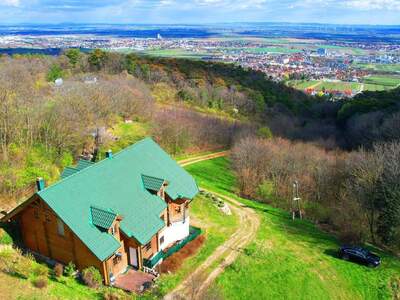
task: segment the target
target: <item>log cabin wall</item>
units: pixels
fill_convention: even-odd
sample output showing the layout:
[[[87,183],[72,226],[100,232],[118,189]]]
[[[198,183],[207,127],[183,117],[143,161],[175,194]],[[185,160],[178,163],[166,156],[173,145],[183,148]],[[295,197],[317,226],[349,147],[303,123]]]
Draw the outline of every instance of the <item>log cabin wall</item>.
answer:
[[[19,222],[22,237],[24,244],[28,249],[65,264],[73,262],[80,271],[87,267],[92,266],[96,267],[106,279],[101,261],[97,258],[69,228],[66,224],[64,224],[50,208],[39,198],[39,197],[15,217]]]
[[[142,258],[144,259],[148,259],[150,258],[159,251],[158,240],[158,234],[154,235],[151,240],[148,244],[142,246],[141,248]]]
[[[108,259],[107,259],[105,263],[108,276],[112,275],[116,276],[125,271],[128,264],[128,256],[125,248],[123,240],[121,243],[122,243],[121,247],[118,249],[117,253],[121,254],[119,255],[115,254],[113,255]]]

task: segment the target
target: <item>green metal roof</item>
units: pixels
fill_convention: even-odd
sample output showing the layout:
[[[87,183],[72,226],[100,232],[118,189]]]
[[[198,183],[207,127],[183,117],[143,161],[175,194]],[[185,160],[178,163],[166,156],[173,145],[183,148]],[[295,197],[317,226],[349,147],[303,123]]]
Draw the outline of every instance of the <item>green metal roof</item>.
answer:
[[[63,171],[61,175],[61,179],[63,179],[68,177],[78,172],[79,172],[79,170],[73,167],[66,167]]]
[[[150,176],[144,175],[142,175],[142,179],[144,187],[149,190],[158,192],[161,188],[164,182],[164,179],[162,179]]]
[[[77,165],[74,167],[66,167],[62,173],[61,175],[61,179],[64,179],[86,168],[94,164],[93,162],[80,159],[82,160],[79,160]]]
[[[103,160],[69,176],[37,193],[72,230],[93,253],[102,261],[111,256],[120,246],[119,242],[111,235],[101,230],[91,222],[91,207],[99,207],[109,209],[122,217],[120,229],[127,235],[136,239],[140,244],[147,244],[155,234],[166,225],[159,216],[166,207],[166,203],[159,197],[150,193],[144,188],[142,174],[158,178],[164,178],[168,183],[166,192],[172,199],[183,198],[193,199],[198,192],[198,188],[193,178],[181,167],[150,138],[146,138],[109,158]]]
[[[117,215],[116,213],[115,213],[110,210],[106,210],[98,207],[92,206],[90,207],[91,213],[91,218],[92,224],[101,228],[105,229],[109,229],[112,225]]]
[[[90,161],[86,160],[80,159],[77,164],[76,169],[80,171],[84,169],[93,165],[94,163]]]

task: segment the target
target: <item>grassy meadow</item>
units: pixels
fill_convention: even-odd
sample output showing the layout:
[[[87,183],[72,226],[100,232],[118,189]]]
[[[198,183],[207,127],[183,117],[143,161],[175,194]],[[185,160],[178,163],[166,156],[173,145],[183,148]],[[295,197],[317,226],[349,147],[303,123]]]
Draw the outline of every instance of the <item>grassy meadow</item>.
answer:
[[[323,232],[310,222],[297,220],[292,222],[288,213],[270,206],[241,198],[235,195],[235,178],[230,166],[229,160],[225,158],[219,158],[192,165],[186,168],[197,180],[199,185],[235,198],[257,211],[262,221],[257,237],[247,248],[241,249],[241,253],[237,260],[231,265],[217,278],[213,288],[220,291],[223,297],[227,299],[392,299],[400,296],[400,259],[373,248],[383,259],[382,265],[378,269],[373,269],[353,263],[340,260],[336,254],[340,243],[331,235]]]
[[[362,89],[364,91],[383,91],[393,89],[400,85],[400,76],[394,75],[371,75],[373,76],[364,77],[360,83],[356,82],[331,82],[320,80],[292,80],[287,82],[287,85],[300,90],[304,90],[308,88],[312,88],[317,91],[328,90],[336,90],[343,91],[347,90],[358,91]]]
[[[374,70],[374,71],[385,72],[393,73],[395,72],[399,73],[400,71],[400,64],[368,64],[356,63],[355,65],[363,69]]]
[[[320,80],[292,80],[287,83],[287,84],[297,89],[302,90],[309,88],[313,88],[317,91],[330,90],[335,90],[342,91],[349,90],[356,91],[361,89],[362,85],[361,83],[353,82],[331,82]]]

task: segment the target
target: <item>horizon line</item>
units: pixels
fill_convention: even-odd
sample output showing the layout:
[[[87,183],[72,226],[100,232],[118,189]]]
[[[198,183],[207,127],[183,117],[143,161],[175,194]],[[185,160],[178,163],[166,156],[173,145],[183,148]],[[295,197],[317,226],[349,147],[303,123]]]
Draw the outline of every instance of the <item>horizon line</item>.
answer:
[[[207,22],[201,23],[197,22],[191,23],[183,22],[185,23],[131,23],[127,22],[119,23],[95,22],[52,22],[34,23],[30,22],[8,23],[4,23],[0,22],[0,26],[51,26],[74,25],[107,25],[112,26],[121,25],[152,26],[202,26],[219,25],[242,24],[260,24],[258,25],[267,24],[286,24],[299,25],[334,26],[352,26],[375,27],[400,27],[400,23],[398,24],[376,24],[354,23],[329,23],[307,22],[301,22],[279,21],[272,22],[254,21],[234,21],[230,22]]]

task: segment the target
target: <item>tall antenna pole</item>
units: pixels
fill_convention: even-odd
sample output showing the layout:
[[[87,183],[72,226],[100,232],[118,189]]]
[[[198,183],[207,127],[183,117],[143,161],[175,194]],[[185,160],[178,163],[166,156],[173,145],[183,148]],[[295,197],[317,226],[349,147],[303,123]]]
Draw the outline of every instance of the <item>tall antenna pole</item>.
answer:
[[[300,203],[301,198],[299,196],[299,185],[297,180],[296,179],[293,183],[293,192],[292,211],[292,219],[294,220],[296,216],[296,213],[298,213],[300,219],[302,219],[302,215]]]

